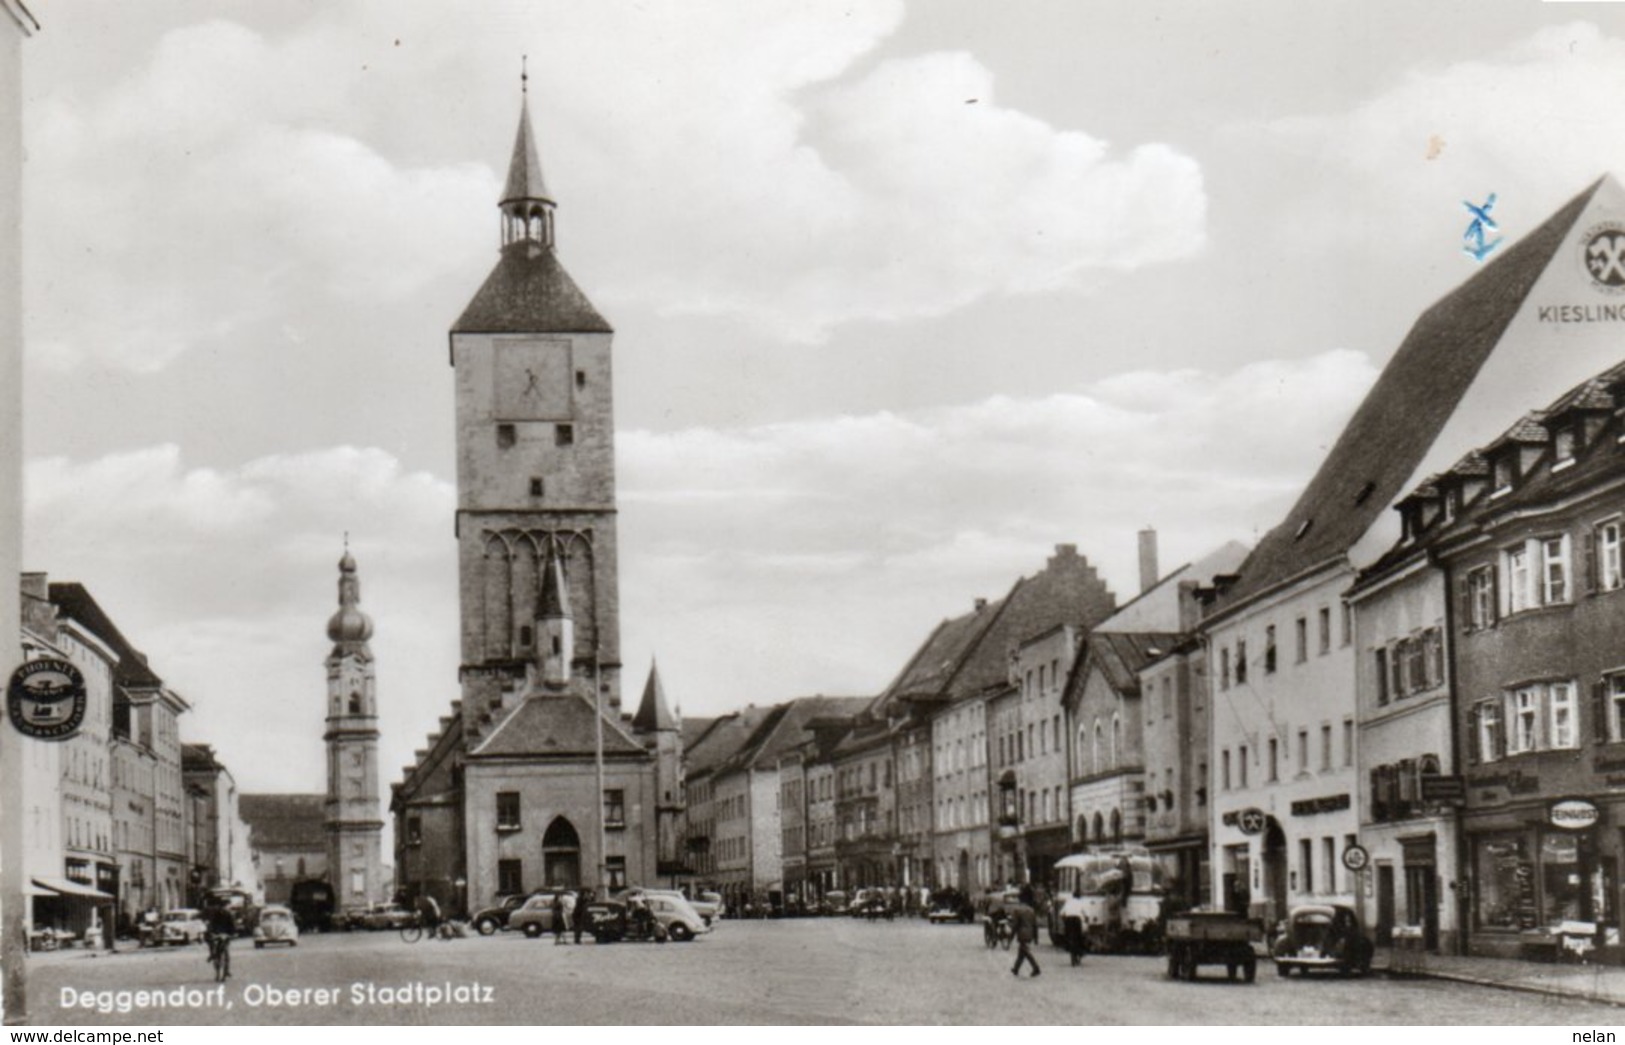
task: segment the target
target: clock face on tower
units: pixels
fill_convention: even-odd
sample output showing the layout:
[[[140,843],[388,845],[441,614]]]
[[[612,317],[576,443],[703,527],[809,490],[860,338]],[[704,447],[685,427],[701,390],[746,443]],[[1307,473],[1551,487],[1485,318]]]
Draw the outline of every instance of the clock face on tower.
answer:
[[[496,344],[493,377],[493,414],[500,421],[567,420],[572,416],[571,347],[569,341],[548,339],[501,339]]]

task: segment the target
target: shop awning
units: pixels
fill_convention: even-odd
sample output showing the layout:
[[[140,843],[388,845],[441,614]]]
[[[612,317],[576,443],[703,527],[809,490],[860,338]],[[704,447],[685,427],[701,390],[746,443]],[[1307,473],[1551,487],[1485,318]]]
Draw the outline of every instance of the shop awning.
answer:
[[[90,886],[66,879],[45,877],[36,877],[32,879],[34,885],[46,891],[68,896],[111,901],[115,898]]]

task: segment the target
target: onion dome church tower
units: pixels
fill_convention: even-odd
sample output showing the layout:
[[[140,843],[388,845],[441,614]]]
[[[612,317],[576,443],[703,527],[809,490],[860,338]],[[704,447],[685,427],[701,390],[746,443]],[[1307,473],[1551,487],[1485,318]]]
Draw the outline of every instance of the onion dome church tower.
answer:
[[[334,892],[336,911],[362,907],[380,899],[385,887],[381,864],[381,815],[378,783],[376,682],[374,660],[368,644],[373,628],[371,619],[357,608],[360,598],[356,562],[347,547],[339,564],[339,608],[329,621],[326,632],[334,645],[325,663],[327,671],[327,710],[325,740],[327,747],[326,827],[329,882]]]

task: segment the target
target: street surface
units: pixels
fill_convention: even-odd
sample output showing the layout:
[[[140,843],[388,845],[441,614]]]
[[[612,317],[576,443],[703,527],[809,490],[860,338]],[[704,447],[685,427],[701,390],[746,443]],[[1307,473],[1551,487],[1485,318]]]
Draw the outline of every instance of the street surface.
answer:
[[[212,974],[200,946],[97,957],[71,953],[32,957],[29,968],[30,1020],[36,1024],[541,1024],[934,1024],[1540,1024],[1577,1027],[1617,1025],[1624,1009],[1440,981],[1279,977],[1266,960],[1254,985],[1225,982],[1223,967],[1203,970],[1204,983],[1166,980],[1162,958],[1090,955],[1079,970],[1047,943],[1036,948],[1044,974],[1017,980],[1008,973],[1015,952],[987,951],[978,926],[836,919],[721,922],[717,931],[692,943],[555,946],[550,936],[538,940],[512,934],[407,944],[392,932],[306,936],[296,949],[255,951],[247,940],[233,944],[234,976],[214,1005]],[[77,1003],[89,992],[160,990],[194,987],[193,1007],[104,1012],[63,1006],[65,989]],[[90,1003],[116,1008],[117,993],[90,994]]]

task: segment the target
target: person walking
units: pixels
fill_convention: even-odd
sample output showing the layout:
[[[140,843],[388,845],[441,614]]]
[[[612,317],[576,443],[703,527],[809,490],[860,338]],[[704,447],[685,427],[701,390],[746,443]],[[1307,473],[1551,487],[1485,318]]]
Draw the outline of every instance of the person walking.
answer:
[[[551,911],[552,917],[552,927],[555,938],[555,946],[562,945],[565,941],[564,936],[567,918],[565,900],[567,893],[560,891],[554,895]]]
[[[1084,930],[1084,902],[1081,887],[1075,887],[1072,893],[1063,903],[1061,912],[1067,949],[1071,958],[1071,966],[1080,966],[1085,949]]]
[[[1034,895],[1030,886],[1022,886],[1019,895],[1019,901],[1010,912],[1016,936],[1018,951],[1017,959],[1011,970],[1012,974],[1019,977],[1023,962],[1031,963],[1032,968],[1031,977],[1040,976],[1041,970],[1030,948],[1037,938],[1037,928],[1036,915],[1033,909]]]
[[[588,905],[593,899],[593,891],[589,889],[583,891],[577,899],[573,919],[574,943],[578,945],[581,943],[582,935],[589,919]]]

